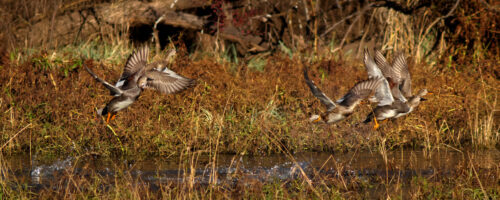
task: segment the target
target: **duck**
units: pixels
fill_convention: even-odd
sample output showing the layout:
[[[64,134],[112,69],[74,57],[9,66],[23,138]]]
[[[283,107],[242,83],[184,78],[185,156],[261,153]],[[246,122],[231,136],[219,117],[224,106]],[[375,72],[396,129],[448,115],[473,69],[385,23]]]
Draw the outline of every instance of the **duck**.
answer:
[[[410,113],[419,105],[421,101],[426,101],[423,97],[429,93],[426,89],[422,89],[415,95],[411,97],[408,101],[404,102],[396,100],[390,104],[384,105],[379,103],[375,109],[371,113],[370,112],[363,123],[368,123],[374,120],[374,125],[373,129],[378,129],[380,125],[379,121],[384,121],[388,119],[393,119],[401,117],[406,115]],[[387,99],[388,95],[386,98]]]
[[[406,115],[410,113],[423,101],[427,100],[422,96],[434,94],[426,90],[428,89],[422,89],[418,91],[415,95],[412,95],[411,84],[411,78],[406,59],[404,54],[400,53],[394,60],[392,67],[391,80],[393,81],[394,87],[391,91],[400,91],[398,94],[400,99],[408,105],[409,109],[407,112],[399,113],[393,118],[398,118],[402,116]],[[381,52],[378,50],[376,51],[375,62],[381,65],[388,65],[388,64]]]
[[[341,98],[335,102],[334,102],[317,87],[313,81],[309,79],[308,73],[308,69],[304,67],[304,76],[306,83],[315,97],[319,99],[321,103],[325,106],[327,110],[319,115],[315,114],[310,117],[309,121],[315,123],[324,123],[328,124],[335,123],[344,119],[351,115],[354,111],[355,107],[360,104],[361,101],[372,95],[382,82],[383,78],[374,79],[370,79],[359,82],[354,86]]]
[[[173,94],[184,90],[194,85],[196,81],[178,74],[167,67],[167,61],[161,61],[150,63],[148,65],[149,49],[146,45],[136,50],[134,50],[127,60],[122,73],[118,81],[113,85],[104,80],[99,77],[84,63],[84,66],[88,73],[96,80],[105,86],[113,97],[105,106],[97,111],[98,115],[102,116],[106,116],[106,123],[115,118],[117,113],[133,104],[139,97],[144,89],[150,89],[158,91],[165,94]]]
[[[395,87],[391,90],[397,92],[398,98],[405,99],[412,96],[411,89],[411,78],[406,59],[405,55],[402,53],[398,53],[395,57],[392,66],[389,64],[383,55],[380,50],[376,50],[375,55],[375,61],[376,65],[380,67],[385,77],[389,78],[393,83]]]
[[[410,107],[405,103],[406,99],[398,95],[403,95],[395,88],[395,82],[391,79],[392,73],[391,68],[386,66],[378,65],[376,63],[369,53],[365,47],[364,54],[364,62],[367,73],[369,78],[378,78],[382,79],[382,82],[376,90],[374,95],[369,98],[369,101],[378,103],[376,107],[367,117],[363,123],[367,123],[373,120],[374,121],[374,125],[373,129],[378,129],[380,125],[377,120],[383,120],[387,119],[392,118],[401,113],[408,112]],[[401,97],[395,99],[394,96]]]
[[[394,98],[399,101],[406,102],[407,100],[402,93],[400,89],[395,85],[398,85],[398,80],[392,67],[388,63],[383,56],[379,50],[376,51],[376,55],[375,59],[373,59],[366,48],[364,50],[364,60],[365,68],[367,72],[369,78],[381,78],[385,79],[379,88],[377,88],[377,91],[374,96],[369,97],[368,101],[375,103],[379,103],[379,100],[383,99],[387,101],[394,101]],[[390,93],[393,97],[391,98],[387,96],[386,88],[389,88]],[[387,104],[390,102],[382,102],[382,104]]]
[[[411,80],[410,75],[404,54],[399,54],[394,60],[393,66],[389,65],[387,61],[380,51],[377,50],[375,54],[375,60],[371,57],[367,49],[365,47],[364,60],[365,66],[368,73],[368,77],[381,77],[386,78],[376,91],[375,95],[369,99],[379,103],[374,110],[367,117],[363,123],[368,123],[374,120],[374,129],[378,129],[380,125],[377,121],[385,121],[386,119],[397,118],[404,116],[412,112],[420,103],[420,102],[426,100],[422,97],[430,93],[426,89],[422,89],[415,95],[411,95]]]

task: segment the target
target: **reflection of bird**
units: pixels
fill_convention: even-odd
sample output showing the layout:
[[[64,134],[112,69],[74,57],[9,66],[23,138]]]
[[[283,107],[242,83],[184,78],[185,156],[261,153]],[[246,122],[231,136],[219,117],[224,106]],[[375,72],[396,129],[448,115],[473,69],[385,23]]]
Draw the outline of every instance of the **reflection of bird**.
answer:
[[[111,120],[115,118],[117,112],[131,105],[140,95],[143,89],[148,88],[160,91],[160,92],[168,94],[179,92],[195,84],[195,80],[183,77],[167,68],[167,63],[164,61],[147,64],[147,60],[149,55],[149,48],[145,46],[133,53],[128,59],[125,65],[124,70],[119,80],[114,86],[103,80],[93,73],[89,68],[85,66],[86,70],[98,81],[102,83],[111,93],[114,96],[110,102],[103,108],[98,110],[98,114],[102,116],[107,115],[106,121],[108,124],[111,117]]]
[[[426,89],[420,90],[418,94],[411,96],[411,83],[410,74],[406,62],[406,60],[403,54],[397,56],[392,66],[389,65],[383,55],[378,50],[376,53],[375,62],[366,49],[365,48],[364,58],[365,66],[368,73],[368,77],[372,78],[377,77],[385,77],[384,81],[376,91],[374,97],[370,99],[379,103],[377,107],[369,114],[364,122],[367,123],[373,120],[375,124],[374,129],[379,127],[377,120],[383,120],[393,118],[397,118],[406,115],[414,110],[415,107],[419,105],[420,101],[425,99],[421,98],[428,93]]]
[[[335,103],[328,97],[315,85],[313,81],[309,79],[308,74],[307,68],[304,68],[304,77],[306,82],[314,96],[318,98],[322,104],[326,105],[327,111],[319,115],[313,115],[310,119],[311,122],[318,122],[322,121],[326,123],[334,123],[346,118],[353,113],[356,106],[364,99],[372,95],[377,87],[381,84],[382,80],[381,78],[377,79],[371,79],[364,81],[359,82],[346,94],[340,99]]]

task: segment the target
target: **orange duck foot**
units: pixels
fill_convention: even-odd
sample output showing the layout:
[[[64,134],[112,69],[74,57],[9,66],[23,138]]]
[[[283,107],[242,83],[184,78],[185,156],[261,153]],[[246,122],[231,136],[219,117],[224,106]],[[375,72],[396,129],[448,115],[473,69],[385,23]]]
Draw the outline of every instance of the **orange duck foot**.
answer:
[[[375,116],[374,118],[374,124],[373,129],[376,130],[380,127],[380,125],[377,120]]]

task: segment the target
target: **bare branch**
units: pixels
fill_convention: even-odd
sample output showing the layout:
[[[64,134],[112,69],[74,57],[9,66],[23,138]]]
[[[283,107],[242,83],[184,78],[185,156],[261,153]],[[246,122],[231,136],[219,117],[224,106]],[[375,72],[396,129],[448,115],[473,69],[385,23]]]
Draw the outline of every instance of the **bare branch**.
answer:
[[[432,1],[420,1],[417,5],[410,7],[405,6],[401,5],[396,2],[387,0],[381,0],[383,1],[379,1],[373,6],[376,7],[384,7],[389,8],[401,13],[408,15],[412,14],[417,10],[423,7],[427,7],[430,6],[431,2]]]
[[[320,37],[322,38],[326,36],[325,35],[332,31],[336,26],[353,17],[356,16],[363,14],[365,12],[375,4],[373,3],[367,4],[364,8],[359,11],[348,16],[342,19],[334,24],[322,33]]]

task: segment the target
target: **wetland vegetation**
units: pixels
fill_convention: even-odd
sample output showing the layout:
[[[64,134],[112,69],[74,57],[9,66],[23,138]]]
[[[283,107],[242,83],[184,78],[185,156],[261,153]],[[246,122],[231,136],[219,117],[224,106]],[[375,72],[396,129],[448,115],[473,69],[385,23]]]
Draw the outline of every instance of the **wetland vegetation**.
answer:
[[[260,198],[328,199],[337,198],[413,198],[500,199],[500,135],[498,106],[500,51],[498,44],[498,9],[492,1],[393,1],[405,6],[399,8],[384,1],[369,3],[306,1],[297,7],[276,3],[267,20],[253,22],[266,14],[255,11],[266,3],[249,2],[255,7],[242,7],[244,1],[193,1],[194,8],[172,9],[179,14],[190,14],[212,22],[203,26],[162,24],[134,20],[118,25],[99,14],[127,3],[141,9],[143,4],[156,8],[156,1],[82,1],[78,3],[62,0],[53,2],[33,1],[6,1],[1,3],[5,22],[1,26],[0,38],[4,45],[0,47],[0,198],[79,198],[132,199],[181,198],[191,199]],[[382,49],[390,55],[400,51],[409,55],[409,64],[414,91],[425,88],[433,92],[417,109],[407,116],[383,123],[378,130],[372,130],[372,124],[361,123],[375,105],[363,104],[347,119],[331,125],[309,124],[308,117],[325,109],[311,93],[304,81],[302,69],[308,67],[311,78],[330,97],[339,98],[358,81],[367,79],[361,56],[365,46],[371,49]],[[118,115],[109,125],[95,112],[111,99],[109,92],[92,78],[81,65],[85,62],[99,76],[111,82],[118,80],[128,56],[139,44],[148,44],[152,49],[150,61],[165,59],[167,50],[175,49],[176,53],[169,68],[183,75],[197,80],[197,85],[176,95],[167,95],[145,90],[138,101]],[[270,159],[269,163],[251,160]],[[331,14],[342,7],[342,13]],[[355,166],[358,161],[367,165]]]

